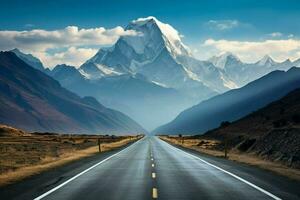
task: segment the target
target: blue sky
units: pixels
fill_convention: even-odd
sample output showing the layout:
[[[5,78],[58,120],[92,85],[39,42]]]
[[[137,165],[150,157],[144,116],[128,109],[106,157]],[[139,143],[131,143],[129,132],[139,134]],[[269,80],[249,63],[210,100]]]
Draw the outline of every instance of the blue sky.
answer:
[[[0,31],[20,31],[36,29],[41,29],[49,31],[64,29],[68,26],[75,26],[88,29],[99,27],[103,27],[106,29],[113,29],[118,26],[125,27],[129,21],[141,17],[154,16],[164,23],[169,23],[184,36],[183,41],[192,48],[199,57],[204,59],[211,55],[202,55],[208,51],[202,45],[210,39],[214,42],[226,41],[245,42],[264,42],[267,40],[298,40],[300,33],[300,1],[296,0],[262,0],[258,1],[252,0],[198,0],[183,1],[175,0],[171,1],[155,0],[150,1],[118,0],[111,1],[91,0],[86,0],[82,1],[76,0],[45,1],[33,0],[10,0],[1,2],[0,13]],[[70,48],[70,46],[59,49],[48,48],[47,52],[55,52]],[[295,58],[298,54],[298,48],[292,50],[297,53],[292,55],[283,55]],[[225,49],[218,49],[211,50],[210,54],[217,53]],[[274,53],[273,57],[278,57],[277,59],[282,60],[283,58]],[[34,50],[29,48],[28,51],[32,52],[36,51],[37,46]],[[255,59],[262,55],[256,55]],[[251,58],[245,58],[245,60],[251,60]],[[11,47],[8,44],[5,48]],[[80,44],[81,48],[85,45]],[[112,45],[108,43],[106,45]]]

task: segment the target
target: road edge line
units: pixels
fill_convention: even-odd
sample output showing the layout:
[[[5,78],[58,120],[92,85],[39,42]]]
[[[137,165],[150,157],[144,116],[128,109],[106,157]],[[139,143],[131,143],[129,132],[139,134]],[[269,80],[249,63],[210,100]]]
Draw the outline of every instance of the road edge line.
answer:
[[[219,167],[200,158],[199,157],[185,151],[170,144],[163,140],[159,138],[159,139],[167,144],[171,147],[184,153],[190,156],[191,157],[195,158],[206,164],[223,172],[246,184],[259,191],[274,199],[278,200],[282,200],[282,199],[273,194],[258,186],[236,175],[226,170]]]
[[[59,189],[70,182],[82,175],[91,170],[99,165],[116,156],[134,145],[135,145],[141,141],[145,138],[143,138],[141,139],[122,150],[104,159],[81,172],[69,179],[57,186],[46,192],[39,196],[33,199],[36,200],[40,200],[57,190]]]

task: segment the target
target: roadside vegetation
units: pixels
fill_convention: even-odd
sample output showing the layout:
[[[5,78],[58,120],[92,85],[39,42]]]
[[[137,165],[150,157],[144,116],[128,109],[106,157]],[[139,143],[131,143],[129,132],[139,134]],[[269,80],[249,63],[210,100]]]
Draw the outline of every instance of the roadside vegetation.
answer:
[[[95,155],[99,153],[116,149],[135,141],[143,137],[142,135],[128,136],[100,135],[69,135],[53,133],[30,133],[4,125],[0,125],[0,186],[10,184],[28,177],[66,164],[82,158]]]
[[[210,139],[199,136],[185,136],[181,135],[176,136],[172,135],[173,136],[164,135],[158,136],[163,140],[169,143],[179,146],[197,151],[201,153],[238,162],[254,166],[274,172],[280,175],[282,175],[298,181],[300,180],[300,169],[292,167],[283,162],[267,159],[264,157],[258,155],[254,152],[245,152],[240,150],[236,148],[229,148],[225,150],[225,142],[221,140]]]

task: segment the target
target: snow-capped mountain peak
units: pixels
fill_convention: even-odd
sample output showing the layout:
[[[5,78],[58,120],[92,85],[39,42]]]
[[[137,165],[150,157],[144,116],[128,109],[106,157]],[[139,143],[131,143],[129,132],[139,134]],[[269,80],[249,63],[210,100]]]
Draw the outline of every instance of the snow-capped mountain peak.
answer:
[[[272,56],[266,55],[262,58],[262,59],[257,62],[257,65],[262,66],[264,66],[269,67],[274,65],[277,64],[271,57]]]
[[[159,20],[152,16],[144,18],[139,18],[130,22],[130,23],[126,28],[126,30],[134,30],[138,32],[137,36],[125,36],[123,37],[129,45],[133,46],[137,53],[144,53],[144,49],[149,45],[149,42],[153,43],[159,43],[165,45],[170,52],[173,56],[184,55],[191,55],[189,48],[183,44],[181,40],[181,36],[176,29],[174,29],[171,25],[160,22]]]
[[[230,52],[224,52],[226,53],[221,53],[221,54],[217,56],[214,56],[208,60],[213,63],[216,67],[223,69],[225,68],[227,63],[230,62],[234,62],[239,63],[241,62],[239,58],[235,55]]]
[[[161,22],[154,17],[148,17],[146,18],[141,18],[131,21],[125,29],[136,32],[138,34],[121,36],[118,40],[112,47],[104,49],[100,49],[96,55],[90,59],[80,67],[81,73],[90,78],[97,79],[108,75],[112,76],[113,75],[125,74],[127,73],[132,74],[140,72],[144,66],[155,61],[156,58],[169,55],[171,60],[166,61],[169,62],[176,63],[176,58],[182,56],[191,56],[190,50],[182,43],[180,35],[172,26]],[[114,72],[109,74],[104,72]]]

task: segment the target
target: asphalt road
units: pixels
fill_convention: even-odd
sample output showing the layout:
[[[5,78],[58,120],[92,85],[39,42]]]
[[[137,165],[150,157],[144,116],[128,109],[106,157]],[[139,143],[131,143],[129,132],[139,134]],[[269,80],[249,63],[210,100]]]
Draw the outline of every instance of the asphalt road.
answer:
[[[95,158],[72,164],[54,172],[49,172],[45,174],[26,180],[21,183],[4,188],[0,188],[0,199],[50,199],[57,200],[61,199],[66,200],[98,199],[105,200],[125,200],[129,199],[134,200],[161,199],[175,200],[190,199],[228,199],[232,200],[237,199],[241,200],[248,199],[300,199],[299,183],[263,170],[222,159],[203,155],[192,151],[188,151],[177,148],[155,137],[145,137],[139,141],[121,150],[107,153]]]

